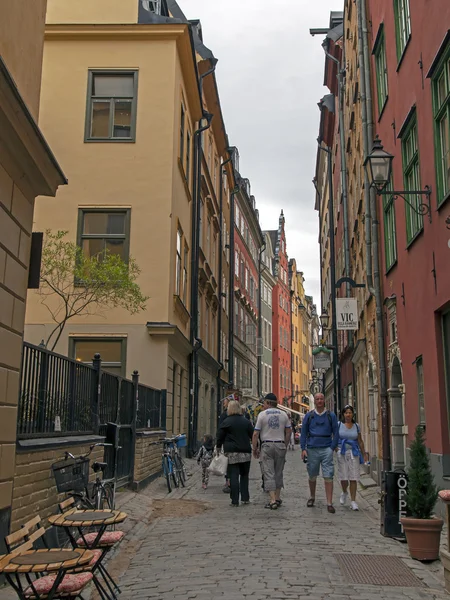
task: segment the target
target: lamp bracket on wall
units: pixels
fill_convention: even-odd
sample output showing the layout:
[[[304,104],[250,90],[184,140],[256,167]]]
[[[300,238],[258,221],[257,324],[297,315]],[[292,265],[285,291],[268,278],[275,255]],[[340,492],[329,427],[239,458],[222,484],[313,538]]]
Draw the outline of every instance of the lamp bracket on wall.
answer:
[[[367,286],[363,283],[356,283],[352,278],[348,277],[342,277],[336,282],[335,287],[338,288],[344,283],[348,283],[352,288],[364,288]]]
[[[399,197],[403,199],[416,214],[424,216],[428,215],[429,220],[430,224],[432,220],[431,203],[431,195],[432,191],[430,186],[425,186],[424,190],[407,190],[395,191],[383,190],[378,194],[391,196],[395,200]],[[426,202],[413,205],[404,195],[417,195],[426,196]]]

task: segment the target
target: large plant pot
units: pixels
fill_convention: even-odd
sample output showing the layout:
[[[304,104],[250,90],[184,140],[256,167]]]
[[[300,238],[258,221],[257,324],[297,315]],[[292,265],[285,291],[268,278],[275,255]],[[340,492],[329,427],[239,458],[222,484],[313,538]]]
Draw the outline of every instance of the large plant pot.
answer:
[[[439,518],[425,519],[417,519],[406,517],[400,519],[402,525],[405,533],[408,545],[410,556],[414,559],[422,561],[429,561],[439,559],[440,538],[443,525],[443,520]]]

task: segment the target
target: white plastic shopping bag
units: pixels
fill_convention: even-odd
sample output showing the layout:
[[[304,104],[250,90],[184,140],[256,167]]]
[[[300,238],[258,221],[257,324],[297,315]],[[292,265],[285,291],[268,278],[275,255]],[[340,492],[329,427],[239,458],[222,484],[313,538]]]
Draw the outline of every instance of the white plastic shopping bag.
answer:
[[[209,473],[213,475],[221,476],[225,476],[227,472],[228,463],[228,459],[225,455],[221,453],[222,454],[216,454],[212,460],[208,468]]]

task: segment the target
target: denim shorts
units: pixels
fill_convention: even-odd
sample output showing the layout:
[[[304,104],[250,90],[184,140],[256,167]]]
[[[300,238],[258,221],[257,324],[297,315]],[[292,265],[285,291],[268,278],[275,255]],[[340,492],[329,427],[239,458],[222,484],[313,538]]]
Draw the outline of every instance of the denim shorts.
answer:
[[[334,476],[334,471],[333,450],[329,447],[321,447],[317,448],[307,448],[307,469],[310,480],[315,480],[319,474],[320,466],[322,466],[322,475],[325,480],[332,480]]]

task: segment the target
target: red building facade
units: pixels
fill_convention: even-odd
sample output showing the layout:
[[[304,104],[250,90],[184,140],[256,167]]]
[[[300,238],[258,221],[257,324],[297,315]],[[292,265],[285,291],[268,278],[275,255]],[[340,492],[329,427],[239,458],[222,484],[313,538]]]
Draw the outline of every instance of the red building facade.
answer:
[[[289,285],[289,273],[288,258],[286,246],[285,221],[283,211],[281,211],[278,230],[269,231],[274,251],[274,271],[276,282],[272,292],[272,340],[273,364],[272,368],[273,376],[273,391],[276,395],[280,404],[284,403],[290,406],[292,402],[291,365],[291,303]]]
[[[390,414],[391,455],[393,468],[402,467],[407,461],[407,446],[417,424],[426,425],[427,446],[431,449],[432,466],[439,486],[441,477],[450,475],[449,415],[450,391],[450,233],[445,223],[450,211],[450,4],[448,0],[421,3],[417,0],[403,0],[385,1],[373,0],[368,2],[369,9],[368,20],[371,24],[371,59],[374,131],[380,138],[385,150],[394,155],[391,190],[406,190],[431,188],[430,215],[421,216],[401,198],[394,199],[386,195],[377,196],[380,225],[381,265],[385,300],[387,373]],[[406,199],[419,211],[419,203],[427,203],[426,196],[407,195]]]
[[[258,305],[259,291],[258,287],[259,275],[259,254],[263,240],[255,204],[255,198],[251,194],[249,181],[240,177],[236,171],[240,190],[234,197],[234,301],[233,313],[234,323],[233,348],[233,380],[235,387],[239,389],[244,401],[248,404],[258,399],[258,374],[257,343]]]

